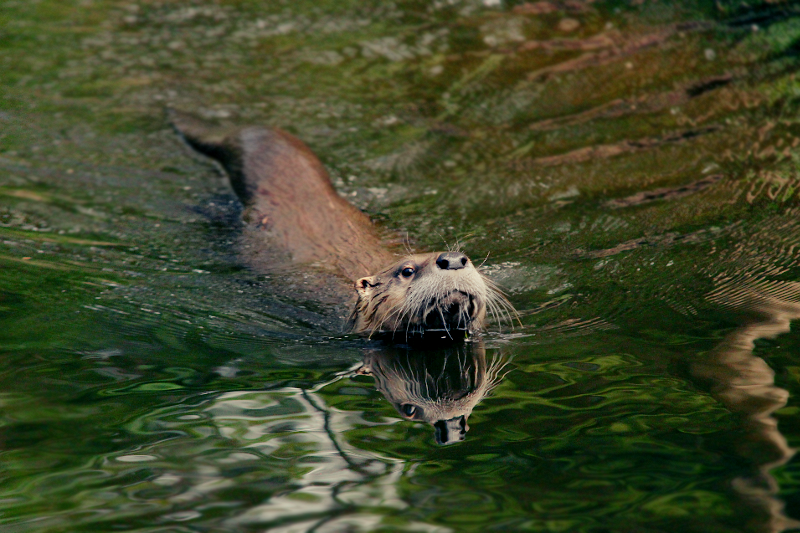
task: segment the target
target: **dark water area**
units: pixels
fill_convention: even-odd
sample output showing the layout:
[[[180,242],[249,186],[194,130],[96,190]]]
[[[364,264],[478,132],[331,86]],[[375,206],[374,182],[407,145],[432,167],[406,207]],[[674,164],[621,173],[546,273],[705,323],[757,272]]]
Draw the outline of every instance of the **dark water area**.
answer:
[[[800,528],[800,471],[794,450],[800,443],[800,172],[800,6],[777,1],[582,1],[520,2],[501,0],[341,1],[0,0],[0,529],[5,532],[121,531],[178,532],[318,531],[781,532]],[[163,110],[169,105],[222,124],[264,124],[282,127],[306,141],[327,166],[339,193],[367,212],[389,237],[407,239],[414,251],[438,250],[457,242],[507,293],[522,323],[490,323],[488,333],[444,350],[390,346],[341,332],[346,307],[304,297],[326,279],[313,268],[275,274],[247,270],[234,250],[242,229],[240,204],[215,165],[188,150],[170,129]]]

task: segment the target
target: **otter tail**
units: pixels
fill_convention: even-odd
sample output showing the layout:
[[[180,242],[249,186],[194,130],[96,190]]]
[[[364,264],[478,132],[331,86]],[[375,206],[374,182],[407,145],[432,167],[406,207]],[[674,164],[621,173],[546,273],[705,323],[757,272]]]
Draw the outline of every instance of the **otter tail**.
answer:
[[[174,130],[195,150],[214,159],[221,160],[229,149],[227,140],[231,132],[230,130],[213,126],[191,115],[168,107],[167,114],[170,123]]]
[[[166,111],[169,122],[178,135],[194,150],[219,162],[223,167],[230,178],[231,184],[243,203],[248,204],[252,196],[252,192],[246,182],[243,170],[244,164],[244,158],[238,136],[242,128],[226,128],[212,125],[190,114],[169,108]]]

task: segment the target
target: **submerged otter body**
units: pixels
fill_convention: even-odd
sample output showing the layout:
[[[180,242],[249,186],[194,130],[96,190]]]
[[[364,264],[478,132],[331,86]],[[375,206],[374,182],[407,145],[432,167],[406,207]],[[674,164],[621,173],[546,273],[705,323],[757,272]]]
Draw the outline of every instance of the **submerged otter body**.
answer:
[[[283,130],[255,126],[224,130],[214,129],[198,119],[181,113],[172,112],[170,117],[173,125],[193,149],[220,162],[228,174],[232,187],[244,206],[247,237],[254,245],[248,263],[257,270],[274,270],[276,263],[285,262],[315,264],[336,271],[351,280],[374,272],[394,260],[394,255],[384,248],[369,218],[337,194],[321,162],[303,142]]]
[[[220,162],[228,174],[232,187],[245,207],[244,245],[242,251],[246,263],[254,270],[268,272],[291,265],[301,264],[314,266],[331,273],[333,284],[355,279],[357,300],[349,319],[350,329],[355,333],[399,333],[416,335],[436,331],[454,339],[452,332],[468,332],[482,328],[487,310],[497,313],[511,308],[500,293],[460,252],[440,252],[399,257],[385,248],[368,217],[337,194],[321,162],[301,140],[279,129],[250,127],[223,130],[214,128],[191,116],[172,111],[170,117],[173,126],[192,148]]]

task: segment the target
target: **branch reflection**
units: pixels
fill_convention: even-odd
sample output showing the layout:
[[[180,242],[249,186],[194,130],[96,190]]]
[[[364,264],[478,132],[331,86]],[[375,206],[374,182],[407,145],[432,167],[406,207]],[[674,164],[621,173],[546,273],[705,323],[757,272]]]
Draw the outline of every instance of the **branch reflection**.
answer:
[[[800,283],[777,282],[757,287],[744,287],[737,283],[723,284],[707,298],[713,302],[747,312],[751,318],[724,338],[722,342],[691,367],[691,375],[709,383],[712,395],[734,413],[741,416],[742,437],[737,439],[735,446],[737,455],[752,461],[757,467],[753,474],[733,479],[732,486],[744,504],[758,515],[758,524],[752,524],[758,530],[775,533],[800,526],[800,522],[785,516],[783,501],[777,497],[779,486],[769,471],[788,462],[796,454],[779,431],[777,421],[772,414],[787,404],[789,392],[774,385],[774,372],[763,359],[753,354],[756,340],[773,338],[790,331],[790,321],[800,318],[800,304],[797,297],[800,293]]]

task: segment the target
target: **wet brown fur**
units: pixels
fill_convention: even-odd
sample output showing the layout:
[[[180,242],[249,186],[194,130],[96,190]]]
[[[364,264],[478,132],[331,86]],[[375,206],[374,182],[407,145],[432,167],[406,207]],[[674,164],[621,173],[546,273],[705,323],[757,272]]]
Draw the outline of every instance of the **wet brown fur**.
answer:
[[[320,161],[304,143],[289,133],[276,128],[248,127],[225,130],[216,130],[189,115],[172,111],[170,116],[173,126],[194,149],[219,161],[229,175],[232,187],[244,204],[247,231],[253,231],[288,253],[292,262],[317,264],[324,267],[332,267],[351,279],[375,272],[394,259],[394,255],[383,247],[373,225],[367,216],[338,195]]]

